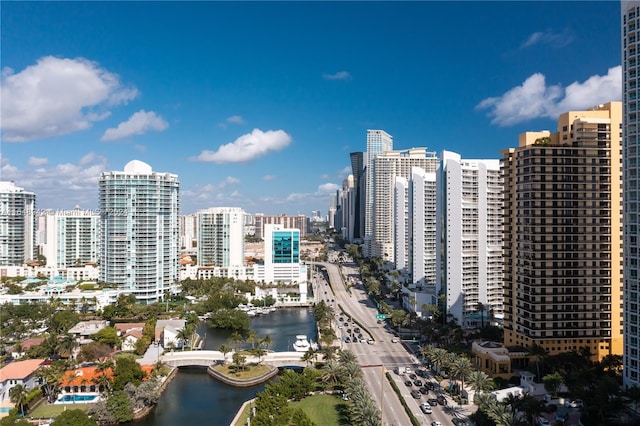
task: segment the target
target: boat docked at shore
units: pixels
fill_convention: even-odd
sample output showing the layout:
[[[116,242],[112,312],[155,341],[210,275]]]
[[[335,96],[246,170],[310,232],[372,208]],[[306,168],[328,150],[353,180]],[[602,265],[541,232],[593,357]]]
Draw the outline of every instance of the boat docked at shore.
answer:
[[[294,351],[299,352],[306,352],[311,348],[315,350],[317,349],[317,344],[313,343],[314,342],[309,342],[306,335],[298,335],[296,336],[296,340],[293,344],[293,347]]]

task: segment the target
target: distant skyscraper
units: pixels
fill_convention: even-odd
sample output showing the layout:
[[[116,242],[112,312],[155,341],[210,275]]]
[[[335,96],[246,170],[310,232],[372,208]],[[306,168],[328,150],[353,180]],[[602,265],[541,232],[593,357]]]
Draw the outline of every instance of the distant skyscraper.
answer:
[[[371,250],[371,256],[378,257],[387,262],[395,263],[395,234],[396,226],[394,210],[394,186],[396,177],[410,178],[412,167],[419,167],[428,172],[435,172],[438,165],[438,158],[435,152],[427,152],[426,148],[412,148],[404,151],[386,151],[376,156],[374,164],[374,200],[372,221],[373,227]]]
[[[354,205],[354,218],[352,234],[352,240],[362,240],[364,236],[365,212],[365,152],[352,152],[350,155],[352,172],[354,183],[355,194]]]
[[[456,153],[445,151],[441,154],[441,165],[436,175],[438,196],[437,205],[439,224],[437,228],[439,242],[442,246],[437,252],[437,289],[446,293],[446,314],[452,314],[463,326],[476,326],[482,323],[478,311],[478,302],[482,303],[486,308],[486,314],[491,310],[496,317],[501,317],[503,309],[503,260],[502,256],[503,220],[502,179],[499,160],[466,160]]]
[[[550,355],[588,348],[596,361],[608,355],[621,355],[623,350],[622,327],[622,210],[622,158],[620,130],[622,123],[622,106],[620,102],[613,102],[585,111],[571,111],[561,114],[558,119],[557,132],[528,132],[520,135],[518,148],[503,150],[504,195],[504,258],[505,266],[504,293],[504,346],[542,346]],[[633,294],[627,294],[624,301],[626,307],[636,302]]]
[[[17,186],[12,182],[0,181],[0,266],[23,265],[27,260],[35,259],[36,228],[35,215],[36,195]]]
[[[284,214],[280,215],[266,215],[262,213],[257,213],[254,215],[255,225],[255,236],[258,238],[264,238],[264,229],[266,224],[275,224],[283,226],[285,228],[294,228],[299,230],[301,237],[305,237],[308,231],[309,225],[309,221],[307,217],[301,214],[297,215],[288,215]]]
[[[625,387],[640,386],[640,284],[639,280],[640,264],[640,210],[638,204],[640,197],[639,167],[640,163],[639,124],[639,73],[640,57],[638,48],[640,21],[640,1],[622,1],[621,14],[622,36],[623,98],[623,131],[624,185],[623,208],[624,238],[623,247],[624,263],[624,357],[623,380]],[[611,131],[618,131],[612,127]]]
[[[179,215],[179,233],[180,249],[188,251],[193,250],[197,247],[198,233],[198,229],[197,214],[192,214],[188,215]]]
[[[47,265],[63,268],[78,266],[82,266],[87,263],[97,264],[99,260],[99,223],[100,215],[95,211],[77,208],[68,210],[45,211],[38,215],[38,228],[40,252],[47,258]]]
[[[198,254],[197,261],[200,266],[215,266],[227,268],[233,266],[242,266],[244,262],[244,217],[245,213],[241,208],[223,207],[215,207],[197,212],[198,234]]]
[[[373,248],[372,243],[374,231],[375,199],[375,175],[374,164],[376,156],[386,151],[391,151],[393,148],[393,137],[383,130],[367,130],[367,149],[365,161],[366,167],[365,172],[365,213],[364,236],[365,240],[364,255],[368,257],[375,256],[372,252]],[[393,179],[390,183],[390,191],[392,191],[393,185]]]
[[[100,280],[107,283],[116,284],[119,288],[131,291],[140,301],[148,303],[162,299],[165,293],[175,285],[178,278],[178,263],[179,241],[178,236],[179,182],[176,174],[156,172],[147,164],[136,159],[126,164],[123,171],[103,172],[99,178],[99,195],[101,219],[100,240]]]

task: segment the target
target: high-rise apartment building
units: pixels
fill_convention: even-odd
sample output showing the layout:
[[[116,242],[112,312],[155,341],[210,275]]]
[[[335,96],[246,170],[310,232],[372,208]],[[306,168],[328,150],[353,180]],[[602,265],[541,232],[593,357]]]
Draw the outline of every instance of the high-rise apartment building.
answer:
[[[446,295],[446,314],[452,314],[463,326],[479,326],[482,322],[481,315],[491,312],[496,317],[502,316],[503,304],[503,265],[502,254],[503,222],[502,181],[499,160],[468,160],[453,152],[444,151],[441,155],[441,164],[436,176],[437,183],[438,241],[442,246],[437,252],[437,289]],[[479,312],[479,302],[484,306],[485,312]]]
[[[419,167],[428,172],[435,172],[438,165],[437,153],[427,152],[426,148],[412,148],[404,151],[389,151],[376,155],[374,163],[374,176],[373,215],[371,219],[373,226],[371,253],[373,257],[378,257],[387,262],[395,263],[395,233],[396,227],[394,207],[394,187],[396,177],[410,178],[412,167]]]
[[[640,211],[638,205],[640,194],[640,173],[639,115],[639,108],[640,57],[639,52],[640,30],[640,1],[622,1],[621,14],[622,38],[623,98],[623,156],[624,160],[623,211],[624,303],[624,329],[623,382],[626,387],[640,386],[640,288],[639,275],[640,253],[639,247],[640,229]]]
[[[198,227],[197,260],[199,266],[214,266],[226,268],[234,266],[235,267],[244,265],[244,210],[240,208],[228,207],[214,207],[205,210],[197,211],[197,218]]]
[[[375,195],[375,165],[374,163],[376,156],[384,152],[393,150],[393,137],[383,130],[367,130],[367,151],[364,160],[365,168],[364,172],[365,178],[365,195],[364,199],[365,213],[364,236],[365,243],[363,247],[363,254],[368,257],[374,256],[372,242],[374,237]],[[393,179],[389,185],[392,189]]]
[[[309,228],[309,221],[307,217],[301,214],[295,215],[288,215],[284,214],[280,215],[266,215],[262,213],[254,213],[255,227],[255,237],[263,239],[265,235],[265,225],[270,224],[280,225],[285,228],[294,228],[299,230],[301,237],[305,237]]]
[[[188,215],[179,215],[179,241],[180,249],[189,252],[197,248],[198,232],[198,227],[197,214],[192,214]]]
[[[287,228],[279,225],[265,224],[264,253],[265,257],[264,262],[264,275],[263,280],[268,283],[292,283],[296,282],[301,285],[306,285],[306,266],[300,262],[300,243],[301,235],[299,229]],[[263,272],[258,272],[258,277]]]
[[[361,240],[364,238],[365,210],[365,152],[351,152],[350,156],[352,172],[354,184],[353,184],[355,192],[354,207],[353,230],[349,232],[352,237],[349,241]]]
[[[36,197],[35,193],[27,191],[8,181],[0,181],[0,265],[9,266],[14,265],[18,266],[23,264],[27,261],[35,258],[36,236],[36,224],[35,213]]]
[[[38,242],[40,253],[46,257],[48,266],[53,266],[59,268],[65,268],[90,264],[97,264],[99,260],[99,243],[100,215],[92,210],[83,210],[79,208],[67,210],[50,210],[41,212],[37,217],[38,225]]]
[[[623,345],[622,332],[622,167],[621,142],[622,102],[611,102],[586,111],[570,111],[559,115],[557,132],[529,132],[519,135],[519,147],[503,150],[504,208],[504,340],[505,346],[517,345],[531,347],[535,342],[552,355],[587,347],[598,361],[608,354],[622,354]],[[625,297],[626,301],[634,301],[632,293]]]
[[[178,175],[153,171],[150,165],[134,159],[126,164],[123,171],[103,172],[99,178],[99,202],[101,219],[100,234],[100,281],[115,284],[121,289],[129,290],[142,302],[147,303],[160,300],[175,285],[178,278],[178,266],[179,240],[178,236],[179,186]]]

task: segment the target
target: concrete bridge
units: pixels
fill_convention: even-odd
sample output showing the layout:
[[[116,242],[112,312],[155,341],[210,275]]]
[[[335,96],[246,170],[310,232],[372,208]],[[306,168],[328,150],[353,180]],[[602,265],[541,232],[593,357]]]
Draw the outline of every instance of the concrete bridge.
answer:
[[[163,354],[159,359],[164,363],[173,367],[201,366],[206,367],[224,362],[229,364],[232,363],[233,352],[226,354],[226,360],[221,351],[205,350],[199,350],[197,351],[176,351]],[[246,355],[246,364],[256,364],[259,362],[276,367],[289,366],[307,366],[308,364],[301,360],[305,353],[292,351],[294,352],[269,352],[261,358],[250,355]]]

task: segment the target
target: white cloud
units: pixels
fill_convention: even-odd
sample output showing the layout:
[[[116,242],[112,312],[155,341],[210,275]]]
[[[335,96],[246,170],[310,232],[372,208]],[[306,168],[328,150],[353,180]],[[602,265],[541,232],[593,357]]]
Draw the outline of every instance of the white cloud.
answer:
[[[144,110],[140,110],[132,115],[127,121],[121,123],[115,128],[111,128],[107,129],[101,139],[101,141],[112,141],[122,139],[130,136],[143,134],[148,131],[163,131],[169,127],[168,123],[161,117],[152,111],[147,112]]]
[[[55,209],[70,208],[76,205],[89,209],[97,208],[98,199],[97,195],[98,179],[101,172],[110,170],[106,158],[90,152],[75,162],[52,164],[48,167],[43,168],[44,164],[32,165],[23,169],[11,165],[9,159],[3,157],[0,163],[3,180],[12,180],[19,186],[31,191],[35,191],[38,198],[38,207],[43,209],[50,208]]]
[[[549,118],[556,119],[559,114],[571,110],[580,110],[592,107],[599,104],[621,99],[622,87],[622,74],[620,65],[609,69],[605,76],[593,75],[583,82],[575,82],[564,88],[560,84],[547,86],[544,75],[540,73],[534,74],[525,80],[522,85],[512,88],[499,97],[491,97],[483,100],[475,107],[479,110],[488,110],[487,116],[492,117],[491,123],[501,126],[507,126],[537,118]]]
[[[292,139],[287,133],[282,130],[273,131],[271,130],[264,132],[259,129],[254,129],[252,132],[241,136],[233,142],[220,146],[217,151],[204,150],[196,157],[191,158],[192,161],[196,161],[220,163],[246,162],[265,155],[272,151],[279,151],[289,145]]]
[[[226,122],[236,124],[244,124],[245,122],[243,118],[239,115],[235,115],[228,117],[226,120]]]
[[[142,152],[140,153],[146,152],[147,149],[145,145],[137,144],[136,145],[135,143],[134,148],[137,152]]]
[[[561,33],[555,33],[551,30],[544,30],[546,31],[535,32],[530,35],[520,46],[521,49],[527,48],[533,46],[537,44],[544,44],[549,45],[553,47],[563,47],[569,45],[573,40],[573,36],[566,30]]]
[[[322,77],[326,80],[350,80],[351,76],[349,72],[347,71],[340,71],[333,74],[322,74],[324,75]]]
[[[341,170],[339,171],[338,176],[343,178],[348,176],[352,173],[352,169],[351,166],[346,166]]]
[[[286,201],[291,202],[297,202],[301,201],[308,202],[312,202],[325,201],[329,194],[333,194],[342,187],[333,183],[325,183],[318,186],[317,190],[313,193],[292,193],[287,196]]]
[[[276,179],[278,177],[275,175],[267,174],[262,177],[262,180],[267,181],[271,181]]]
[[[319,185],[318,189],[317,194],[327,194],[334,193],[342,187],[338,185],[333,183],[327,183]]]
[[[324,173],[320,175],[320,178],[323,179],[329,179],[330,177],[330,175],[326,173]]]
[[[31,156],[28,160],[28,164],[31,166],[40,166],[45,165],[48,163],[48,159],[47,158],[43,158]]]
[[[108,107],[129,102],[138,95],[137,89],[123,87],[118,76],[100,67],[96,63],[83,58],[70,59],[47,56],[39,59],[36,64],[28,67],[16,74],[9,68],[3,69],[0,87],[2,125],[2,140],[9,142],[21,142],[58,136],[90,128],[93,122],[102,120],[110,115]]]

